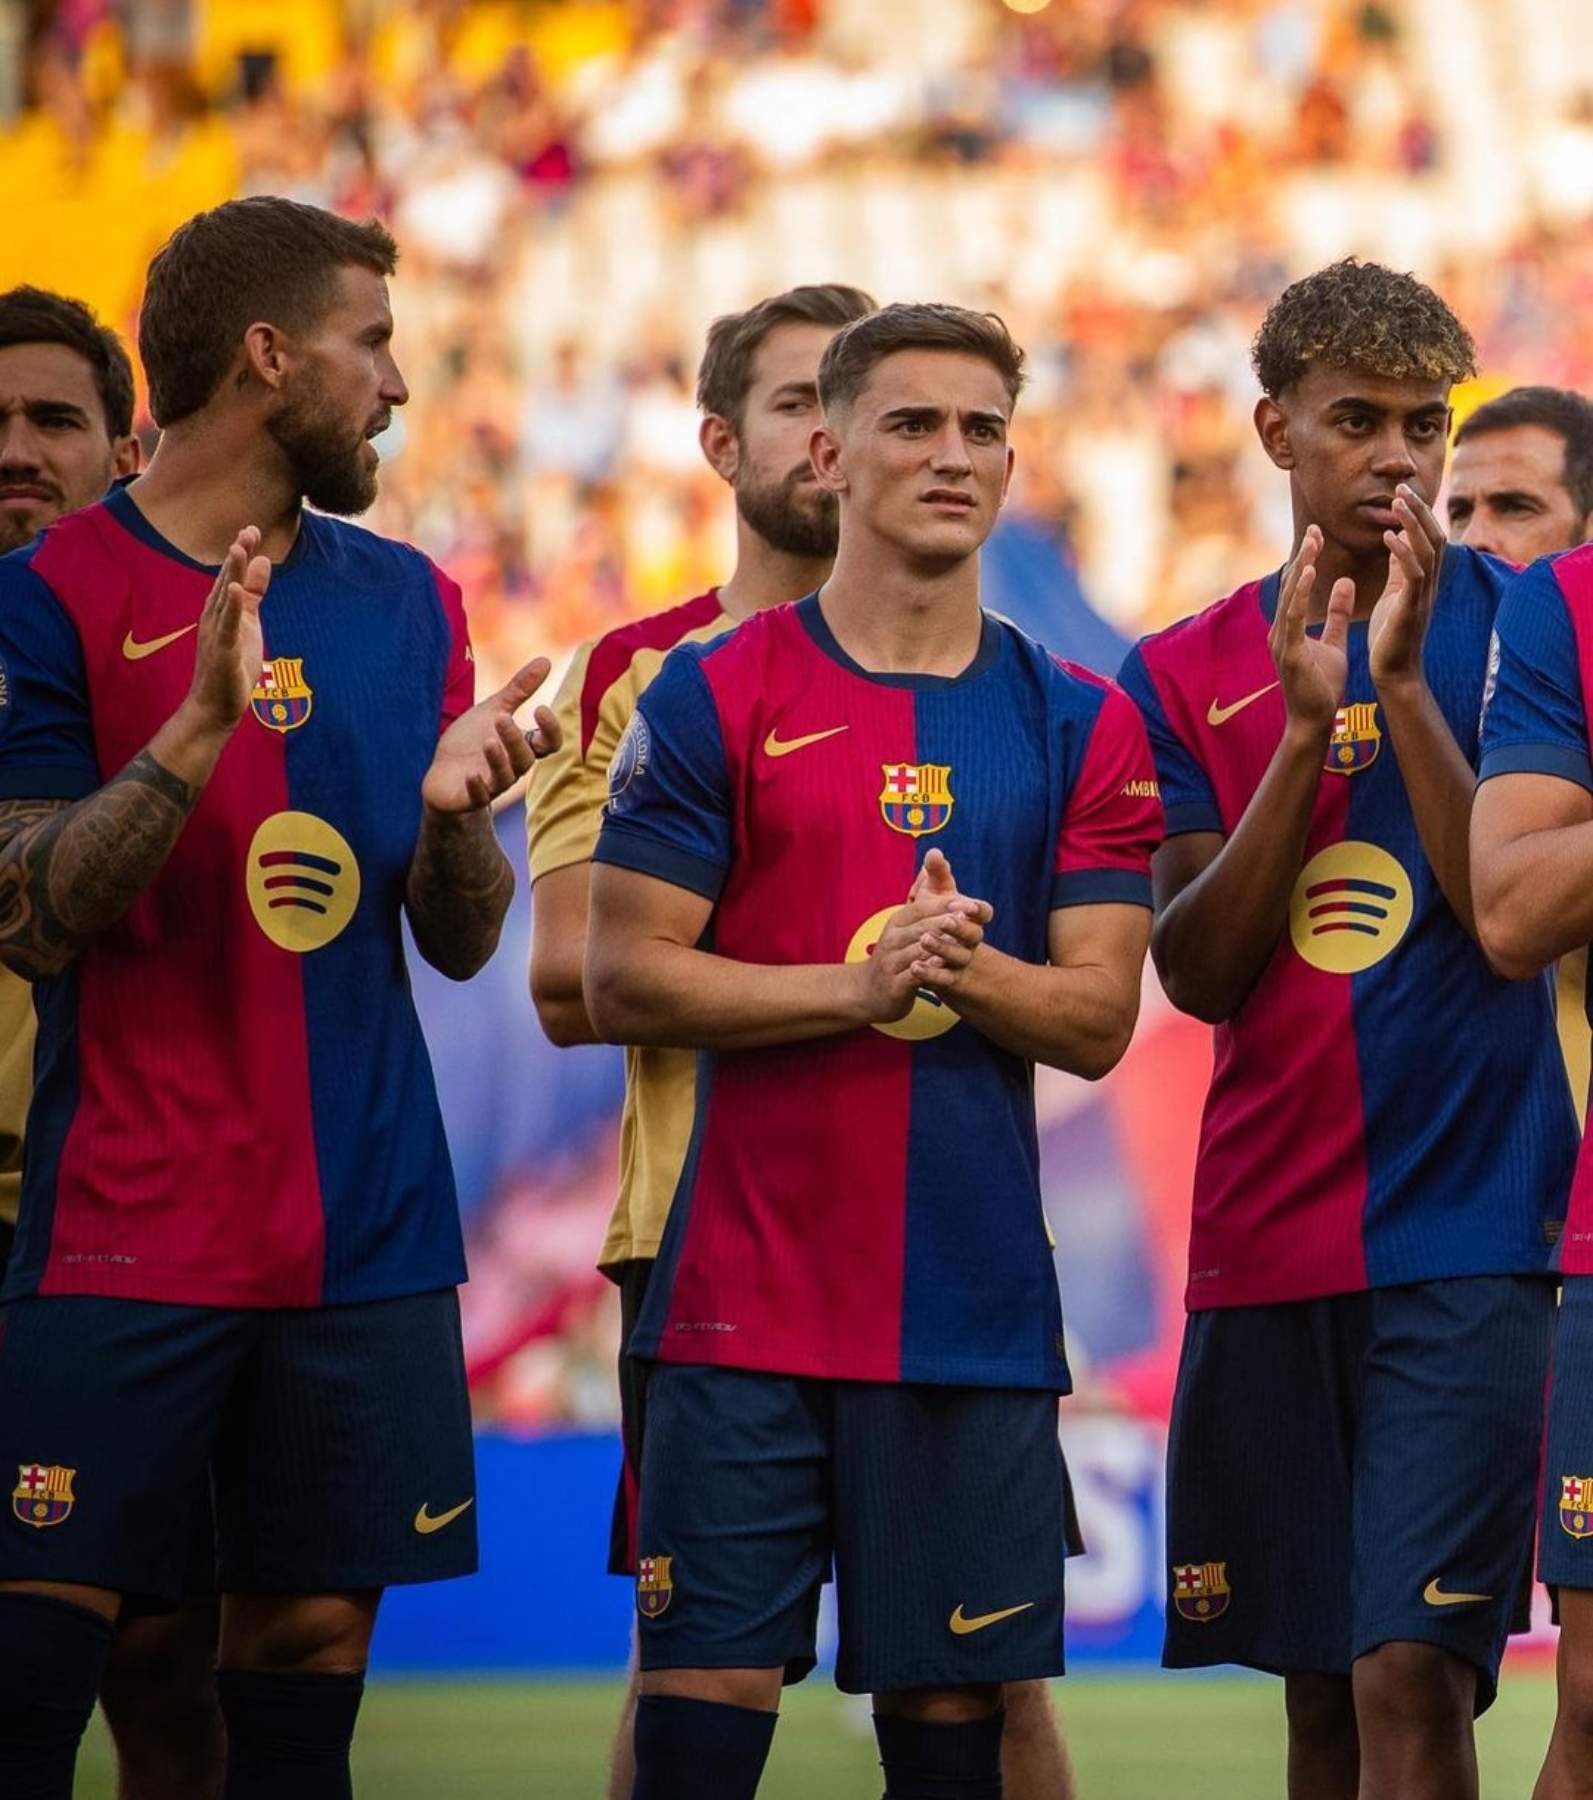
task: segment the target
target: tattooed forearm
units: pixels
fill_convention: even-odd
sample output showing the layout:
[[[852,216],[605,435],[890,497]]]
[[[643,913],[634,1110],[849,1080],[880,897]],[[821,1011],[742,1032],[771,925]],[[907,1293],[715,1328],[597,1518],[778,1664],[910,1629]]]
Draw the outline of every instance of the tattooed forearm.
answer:
[[[157,875],[170,854],[201,792],[164,769],[146,749],[103,787],[79,802],[22,800],[0,803],[0,963],[34,981],[60,972],[86,944],[121,917]]]
[[[495,949],[514,890],[513,870],[498,844],[488,809],[448,817],[426,810],[408,878],[406,906],[417,945],[429,963],[451,979],[466,980],[485,964]]]

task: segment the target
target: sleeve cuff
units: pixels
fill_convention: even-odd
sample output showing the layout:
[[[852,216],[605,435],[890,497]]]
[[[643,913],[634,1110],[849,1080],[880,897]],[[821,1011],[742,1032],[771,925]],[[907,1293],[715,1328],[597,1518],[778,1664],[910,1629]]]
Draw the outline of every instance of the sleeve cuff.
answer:
[[[1593,792],[1593,765],[1586,750],[1559,743],[1516,743],[1501,746],[1486,753],[1482,760],[1478,777],[1479,783],[1495,776],[1517,773],[1548,775],[1565,779]]]
[[[728,872],[709,859],[610,822],[604,826],[592,856],[593,861],[644,873],[697,894],[711,901],[717,901]]]
[[[1164,835],[1168,837],[1195,832],[1213,831],[1221,833],[1225,830],[1220,813],[1214,804],[1205,800],[1198,800],[1165,806],[1164,813],[1165,818]]]
[[[1151,880],[1149,874],[1138,871],[1115,869],[1072,870],[1054,875],[1051,882],[1050,909],[1055,910],[1073,906],[1108,903],[1141,905],[1150,909],[1153,904]]]
[[[71,801],[82,799],[102,785],[98,772],[88,772],[81,768],[56,765],[33,768],[0,769],[0,800],[41,799],[57,799]]]

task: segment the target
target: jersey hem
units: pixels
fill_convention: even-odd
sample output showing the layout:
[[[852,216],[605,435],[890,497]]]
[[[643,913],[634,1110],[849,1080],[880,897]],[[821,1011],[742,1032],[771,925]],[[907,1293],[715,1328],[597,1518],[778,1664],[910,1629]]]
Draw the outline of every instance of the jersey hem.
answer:
[[[1354,1284],[1338,1284],[1298,1288],[1291,1286],[1260,1286],[1235,1294],[1235,1283],[1202,1282],[1198,1290],[1187,1284],[1184,1297],[1185,1313],[1248,1307],[1299,1303],[1397,1287],[1422,1286],[1441,1281],[1498,1278],[1558,1280],[1561,1272],[1553,1266],[1547,1253],[1544,1262],[1537,1264],[1448,1269],[1424,1273],[1408,1272]]]
[[[48,1267],[40,1278],[24,1285],[7,1281],[0,1289],[0,1304],[20,1299],[86,1297],[109,1298],[137,1303],[186,1306],[231,1311],[308,1311],[367,1304],[456,1289],[469,1278],[463,1269],[455,1276],[384,1285],[356,1293],[329,1292],[312,1299],[302,1298],[302,1287],[295,1294],[263,1295],[257,1290],[230,1289],[222,1282],[193,1283],[178,1281],[139,1284],[136,1292],[129,1283],[75,1281],[63,1287]]]
[[[706,1353],[700,1342],[677,1354],[668,1353],[657,1339],[635,1337],[629,1353],[646,1361],[732,1368],[811,1379],[933,1386],[959,1386],[1026,1389],[1067,1394],[1072,1392],[1071,1376],[1052,1365],[976,1359],[902,1357],[895,1371],[836,1366],[821,1358],[810,1361],[772,1352],[764,1354],[740,1344],[735,1355],[716,1356]]]
[[[56,799],[75,801],[93,793],[100,784],[98,773],[87,774],[80,768],[56,768],[6,770],[0,777],[0,799]]]

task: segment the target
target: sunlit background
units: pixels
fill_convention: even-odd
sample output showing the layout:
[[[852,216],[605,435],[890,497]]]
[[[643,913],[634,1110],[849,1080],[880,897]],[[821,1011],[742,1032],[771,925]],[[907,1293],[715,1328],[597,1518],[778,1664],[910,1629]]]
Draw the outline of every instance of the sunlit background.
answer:
[[[85,297],[131,339],[146,260],[184,216],[232,195],[270,191],[389,221],[401,241],[397,350],[414,395],[387,437],[377,528],[415,540],[464,583],[484,679],[699,591],[729,569],[731,509],[696,449],[692,380],[706,322],[796,281],[852,281],[887,299],[939,298],[1000,309],[1029,351],[1033,378],[1017,419],[1018,485],[987,561],[987,596],[1059,650],[1109,671],[1132,635],[1180,616],[1277,563],[1287,545],[1286,490],[1253,443],[1248,343],[1266,304],[1290,278],[1350,250],[1414,269],[1440,287],[1477,337],[1483,370],[1462,405],[1523,380],[1593,388],[1593,38],[1579,0],[570,0],[0,0],[0,287],[28,279]],[[466,1326],[480,1420],[485,1577],[389,1601],[361,1754],[369,1793],[593,1795],[628,1632],[629,1592],[600,1572],[615,1461],[614,1295],[591,1270],[614,1186],[618,1053],[552,1051],[535,1026],[524,985],[529,903],[524,891],[497,962],[464,990],[417,972],[473,1246]],[[1151,996],[1134,1051],[1104,1087],[1041,1081],[1047,1193],[1081,1392],[1064,1427],[1093,1552],[1069,1577],[1075,1670],[1064,1698],[1089,1796],[1278,1794],[1281,1784],[1280,1695],[1268,1684],[1149,1677],[1161,1629],[1160,1462],[1176,1341],[1193,1132],[1209,1063],[1206,1033]],[[867,1729],[823,1695],[803,1695],[780,1738],[766,1793],[876,1793]],[[1525,1793],[1553,1710],[1541,1635],[1512,1665],[1482,1745],[1499,1793]],[[518,807],[500,820],[513,856],[524,858]],[[99,1748],[81,1791],[107,1793]]]

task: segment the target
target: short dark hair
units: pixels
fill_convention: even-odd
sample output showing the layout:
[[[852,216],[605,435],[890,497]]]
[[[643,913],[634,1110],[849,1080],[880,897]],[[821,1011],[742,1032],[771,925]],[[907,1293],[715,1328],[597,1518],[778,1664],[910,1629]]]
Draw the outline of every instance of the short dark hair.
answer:
[[[994,312],[977,312],[945,303],[894,303],[843,329],[827,346],[820,365],[818,380],[820,399],[826,411],[847,406],[857,398],[873,369],[885,358],[902,351],[920,349],[955,352],[979,357],[990,363],[1002,377],[1010,405],[1015,405],[1024,380],[1024,353],[1011,336],[1003,320]]]
[[[108,435],[113,439],[129,436],[133,427],[134,377],[130,356],[115,332],[100,323],[93,311],[79,300],[30,285],[20,285],[0,294],[0,348],[33,343],[60,344],[82,357],[92,371],[103,408]]]
[[[722,315],[711,323],[697,380],[697,400],[703,412],[724,418],[739,429],[746,397],[751,387],[756,353],[768,336],[779,326],[796,322],[841,328],[875,311],[876,301],[862,289],[840,284],[809,284],[763,299],[744,312]]]
[[[1560,435],[1565,445],[1564,484],[1581,519],[1593,514],[1593,401],[1574,391],[1543,385],[1523,385],[1481,405],[1469,415],[1456,434],[1455,445],[1492,433],[1528,426],[1540,427]]]
[[[1469,333],[1440,296],[1414,276],[1350,256],[1308,275],[1285,289],[1267,313],[1252,347],[1252,363],[1264,393],[1275,399],[1315,364],[1360,369],[1392,379],[1463,380],[1476,373],[1476,348]]]
[[[215,395],[250,323],[266,318],[290,330],[304,330],[316,324],[334,302],[338,272],[352,265],[386,276],[394,273],[398,252],[394,239],[375,218],[357,223],[317,207],[275,196],[256,196],[228,202],[188,219],[165,243],[150,264],[138,328],[139,348],[149,383],[151,416],[163,429],[201,409]]]

